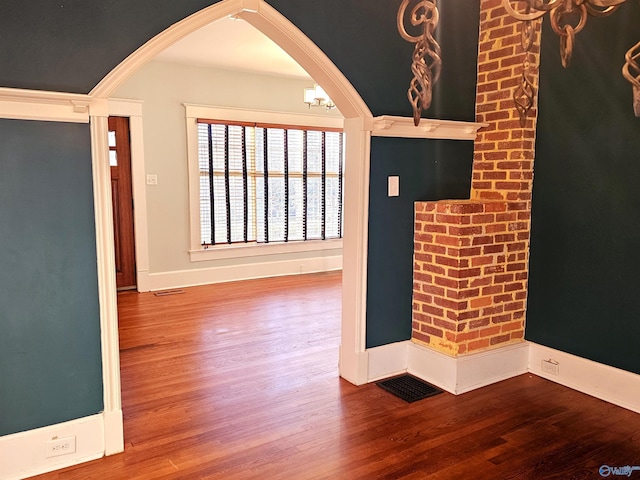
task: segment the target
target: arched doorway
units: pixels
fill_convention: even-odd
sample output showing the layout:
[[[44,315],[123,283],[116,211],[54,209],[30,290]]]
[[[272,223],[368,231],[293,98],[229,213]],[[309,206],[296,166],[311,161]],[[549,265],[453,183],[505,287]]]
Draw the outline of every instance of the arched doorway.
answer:
[[[230,15],[238,16],[260,31],[276,43],[321,84],[345,117],[344,125],[346,146],[344,235],[343,250],[343,288],[340,360],[339,375],[356,385],[367,382],[367,359],[365,349],[365,317],[367,248],[369,148],[372,125],[372,114],[355,89],[322,51],[286,18],[262,0],[223,0],[179,22],[155,37],[127,58],[103,79],[89,94],[97,105],[103,102],[104,108],[92,110],[91,119],[98,253],[105,411],[105,450],[107,455],[122,451],[123,447],[115,277],[112,266],[114,262],[113,227],[111,220],[111,193],[107,141],[108,100],[115,90],[134,72],[168,46],[205,25]]]

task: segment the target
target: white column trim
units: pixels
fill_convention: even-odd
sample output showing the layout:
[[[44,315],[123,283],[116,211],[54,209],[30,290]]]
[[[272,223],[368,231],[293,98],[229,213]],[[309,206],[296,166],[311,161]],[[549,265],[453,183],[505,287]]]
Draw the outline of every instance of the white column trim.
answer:
[[[121,422],[121,399],[120,366],[115,268],[114,237],[112,214],[111,179],[108,152],[108,120],[106,116],[91,116],[92,158],[96,235],[97,265],[100,312],[103,382],[104,396],[104,414],[110,417],[110,428],[104,432],[112,436],[105,439],[105,445],[109,446],[109,454],[117,453],[124,450],[124,441],[121,424],[117,425],[118,414]]]
[[[345,189],[344,210],[345,220],[343,246],[342,318],[342,329],[340,353],[340,376],[357,385],[366,383],[368,379],[368,359],[366,351],[366,309],[368,240],[370,152],[370,142],[371,138],[366,119],[345,119],[344,127],[346,152],[345,173]]]

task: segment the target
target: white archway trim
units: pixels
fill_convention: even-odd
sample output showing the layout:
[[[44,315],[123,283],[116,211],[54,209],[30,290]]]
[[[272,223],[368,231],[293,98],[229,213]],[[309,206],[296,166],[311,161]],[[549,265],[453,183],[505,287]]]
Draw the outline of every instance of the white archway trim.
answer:
[[[236,4],[243,2],[234,0],[229,2],[223,1],[201,10],[171,26],[150,40],[131,54],[108,74],[93,88],[89,94],[94,97],[107,98],[134,73],[158,54],[182,38],[216,20],[239,13],[242,9]]]
[[[355,89],[342,73],[324,53],[303,33],[276,10],[261,0],[243,0],[243,11],[237,15],[248,22],[267,36],[277,44],[295,60],[319,84],[323,87],[345,118],[371,118],[372,114]]]
[[[94,101],[105,100],[135,72],[160,52],[187,35],[210,23],[230,15],[237,15],[270,38],[300,64],[329,94],[345,118],[346,169],[345,174],[345,231],[343,253],[343,290],[342,343],[340,349],[340,375],[354,384],[367,383],[368,362],[365,347],[368,220],[370,141],[373,124],[372,114],[355,89],[325,54],[292,23],[263,0],[223,0],[190,16],[168,28],[134,52],[104,78],[89,94]],[[119,401],[120,386],[118,366],[109,358],[105,358],[105,392],[117,392]],[[110,193],[102,189],[96,202],[103,210],[97,217],[110,218]],[[117,335],[106,335],[107,344],[103,344],[103,355],[108,356],[117,351]],[[104,329],[108,332],[117,331],[117,316],[109,313]],[[106,133],[106,126],[100,122],[92,129],[93,141]],[[114,288],[111,293],[104,294],[108,304],[116,293]]]
[[[305,69],[314,80],[320,84],[336,104],[345,118],[353,118],[360,117],[371,118],[372,114],[353,86],[324,53],[292,23],[276,10],[262,0],[223,0],[192,15],[178,22],[152,39],[134,52],[104,78],[90,93],[91,97],[107,98],[136,71],[163,50],[189,34],[215,21],[231,15],[235,15],[245,20],[276,43]]]

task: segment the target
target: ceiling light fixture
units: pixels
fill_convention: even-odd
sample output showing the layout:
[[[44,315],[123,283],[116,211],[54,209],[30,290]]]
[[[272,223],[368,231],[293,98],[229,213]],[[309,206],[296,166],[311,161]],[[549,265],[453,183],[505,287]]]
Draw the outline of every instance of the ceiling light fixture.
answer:
[[[314,87],[304,88],[304,102],[310,107],[323,107],[329,111],[337,106],[333,102],[328,96],[322,87],[315,83]]]

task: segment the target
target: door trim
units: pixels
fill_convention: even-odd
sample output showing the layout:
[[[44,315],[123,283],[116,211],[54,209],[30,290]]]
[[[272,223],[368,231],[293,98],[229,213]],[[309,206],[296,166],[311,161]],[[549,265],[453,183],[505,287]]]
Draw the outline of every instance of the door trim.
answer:
[[[114,99],[108,99],[108,110],[109,116],[121,116],[130,118],[130,138],[132,181],[132,190],[134,206],[134,227],[137,285],[137,292],[150,292],[149,269],[149,257],[145,176],[143,129],[143,121],[142,116],[143,102],[138,100]]]

